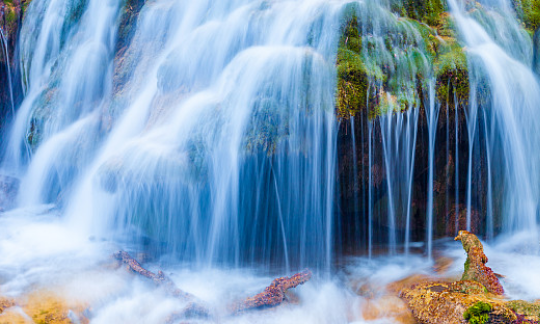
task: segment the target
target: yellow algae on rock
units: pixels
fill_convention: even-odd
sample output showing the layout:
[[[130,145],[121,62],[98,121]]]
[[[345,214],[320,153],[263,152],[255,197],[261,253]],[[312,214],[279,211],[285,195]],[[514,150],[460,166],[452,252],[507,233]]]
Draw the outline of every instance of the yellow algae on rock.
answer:
[[[489,314],[490,318],[497,319],[502,323],[516,321],[517,317],[513,311],[507,306],[505,301],[492,298],[492,297],[485,294],[470,294],[454,291],[456,284],[442,283],[430,283],[417,286],[411,289],[405,289],[401,292],[400,296],[408,301],[408,303],[415,317],[420,323],[427,324],[460,324],[464,322],[464,313],[471,307],[480,302],[489,304],[492,308]]]
[[[1,315],[4,311],[5,310],[15,305],[14,301],[11,299],[3,297],[0,297],[0,313]]]
[[[370,299],[363,303],[361,307],[361,311],[363,319],[369,321],[388,319],[393,319],[394,322],[405,324],[415,324],[416,322],[412,313],[405,302],[399,298],[394,296],[385,296],[377,299]]]
[[[4,299],[0,298],[0,310],[5,305],[10,307],[8,311],[3,312],[0,316],[0,324],[73,324],[73,319],[76,318],[78,323],[86,324],[90,322],[84,317],[83,313],[86,307],[82,304],[69,301],[54,293],[47,291],[38,291],[14,300],[8,300],[4,305]]]

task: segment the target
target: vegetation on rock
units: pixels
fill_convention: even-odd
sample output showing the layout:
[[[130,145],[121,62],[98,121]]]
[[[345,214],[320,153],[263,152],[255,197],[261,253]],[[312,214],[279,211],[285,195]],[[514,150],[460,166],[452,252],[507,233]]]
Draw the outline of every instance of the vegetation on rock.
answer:
[[[495,294],[503,294],[504,290],[497,277],[490,267],[485,266],[488,260],[487,256],[484,253],[482,244],[477,236],[463,229],[455,239],[461,241],[464,249],[468,255],[465,263],[465,267],[462,280],[469,280],[478,282],[485,286],[488,291]]]
[[[526,28],[531,32],[536,31],[540,26],[540,0],[513,0],[512,2],[518,16],[521,20]]]
[[[487,259],[483,251],[482,243],[475,235],[466,231],[460,231],[456,240],[460,240],[468,256],[462,280],[453,282],[426,282],[401,289],[400,296],[407,301],[415,317],[420,323],[427,324],[461,323],[465,320],[472,324],[499,323],[537,323],[540,318],[540,304],[523,301],[506,301],[500,298],[502,287],[496,278],[491,270],[484,265]],[[471,269],[477,267],[490,270],[488,271],[472,273]],[[488,286],[483,286],[485,281]],[[497,280],[496,286],[494,280]],[[488,281],[484,275],[488,277]]]
[[[348,118],[366,109],[371,118],[390,112],[401,112],[414,107],[422,107],[431,81],[436,79],[436,91],[439,101],[453,107],[456,103],[463,106],[468,103],[469,91],[469,80],[467,58],[463,48],[456,38],[457,32],[452,18],[446,11],[446,7],[440,0],[426,1],[407,0],[403,1],[396,0],[392,2],[389,10],[366,8],[375,11],[364,16],[351,9],[345,13],[337,57],[337,73],[338,77],[337,96],[337,115],[341,118]],[[379,34],[373,24],[374,19],[385,20],[386,34]]]
[[[475,304],[467,309],[464,314],[464,318],[470,322],[468,323],[475,324],[485,324],[489,318],[489,314],[492,310],[492,306],[488,303],[480,301]]]

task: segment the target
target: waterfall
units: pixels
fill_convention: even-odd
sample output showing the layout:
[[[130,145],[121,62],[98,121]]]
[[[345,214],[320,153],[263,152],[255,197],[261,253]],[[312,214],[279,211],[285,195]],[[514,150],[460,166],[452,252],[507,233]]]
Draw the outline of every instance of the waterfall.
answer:
[[[6,67],[7,71],[6,71],[8,83],[8,87],[10,102],[11,113],[15,115],[15,105],[13,92],[12,77],[10,58],[7,39],[4,34],[4,32],[2,28],[0,28],[0,42],[2,46],[2,54],[5,59]]]
[[[519,27],[511,12],[510,5],[504,1],[493,8],[495,14],[484,20],[484,26],[465,12],[464,5],[453,0],[449,0],[449,4],[467,48],[474,85],[471,89],[470,111],[468,125],[476,125],[477,111],[481,110],[485,117],[487,141],[488,167],[489,176],[488,181],[489,190],[488,213],[495,212],[490,210],[494,194],[501,198],[501,209],[497,211],[503,217],[503,231],[508,233],[519,231],[536,231],[538,223],[538,192],[539,188],[537,147],[539,123],[536,117],[536,110],[540,103],[540,90],[538,82],[532,71],[532,43],[519,32]],[[471,162],[474,127],[469,127],[469,161]],[[470,182],[469,180],[467,197],[468,211],[467,222],[470,226]],[[496,171],[501,178],[497,184],[493,183],[492,176]],[[488,97],[481,98],[484,103],[479,103],[479,96],[486,96],[485,84],[489,85]],[[471,167],[469,163],[469,179]]]
[[[395,254],[397,250],[398,237],[397,232],[398,226],[405,229],[405,238],[399,241],[404,242],[405,252],[408,253],[410,246],[410,240],[412,188],[414,171],[416,144],[418,125],[419,109],[411,108],[402,114],[395,114],[389,113],[380,117],[382,142],[386,171],[386,180],[388,196],[388,204],[389,232],[388,241],[390,254]]]
[[[334,0],[34,0],[9,2],[9,13],[24,16],[15,51],[7,45],[5,30],[0,29],[1,54],[7,63],[6,105],[11,105],[0,147],[0,301],[6,301],[5,315],[34,317],[30,310],[36,297],[41,315],[41,299],[49,303],[49,291],[55,308],[66,307],[71,321],[99,323],[206,321],[220,323],[390,323],[413,320],[421,303],[400,299],[395,287],[411,286],[409,293],[428,277],[444,279],[458,277],[465,257],[461,245],[450,240],[460,230],[469,229],[482,240],[494,271],[509,275],[501,280],[509,298],[537,300],[540,283],[534,267],[515,267],[516,262],[540,266],[538,251],[540,194],[540,121],[539,32],[521,23],[516,1],[504,0]],[[313,271],[309,281],[293,287],[299,302],[272,309],[244,310],[242,299],[254,305],[259,292],[275,293],[275,306],[282,302],[284,278],[305,267]],[[130,272],[111,259],[124,251],[157,276],[148,281],[144,271]],[[457,295],[454,283],[443,284],[433,294]],[[209,309],[209,317],[199,318],[199,304]]]
[[[429,85],[429,102],[427,106],[426,115],[428,127],[428,147],[429,151],[428,156],[428,171],[427,208],[426,212],[427,224],[426,228],[427,242],[427,254],[429,258],[431,258],[433,248],[434,214],[434,179],[435,169],[434,156],[436,145],[436,132],[439,116],[439,104],[435,102],[434,85]]]
[[[146,3],[138,15],[131,40],[118,55],[115,50],[121,2],[117,0],[99,1],[48,0],[31,2],[21,33],[21,68],[24,72],[26,95],[12,126],[4,167],[15,170],[22,178],[18,207],[55,203],[60,208],[70,226],[89,236],[120,241],[146,251],[173,254],[177,259],[199,265],[222,263],[237,265],[259,262],[272,262],[289,266],[311,265],[329,268],[332,258],[337,124],[334,115],[335,58],[340,23],[347,6],[323,1],[208,1],[186,3],[164,0]]]
[[[534,113],[540,101],[540,87],[531,67],[534,59],[530,37],[523,34],[507,1],[488,1],[474,13],[467,12],[467,2],[447,1],[457,27],[454,45],[437,33],[436,28],[395,11],[387,2],[302,0],[265,1],[239,0],[220,2],[209,0],[191,4],[168,0],[146,1],[137,12],[120,0],[33,0],[26,12],[18,46],[24,99],[16,110],[5,145],[1,168],[21,179],[16,204],[20,209],[54,205],[62,220],[85,237],[113,242],[129,248],[202,267],[272,264],[288,269],[310,265],[328,272],[343,239],[339,233],[345,222],[338,202],[339,188],[352,188],[352,228],[341,230],[358,237],[351,251],[366,249],[371,257],[381,244],[392,256],[421,246],[430,258],[437,238],[464,227],[493,238],[500,232],[510,233],[537,228],[539,186],[536,148],[538,123]],[[359,61],[365,87],[360,107],[351,107],[350,121],[336,117],[336,64],[344,54]],[[433,46],[464,49],[470,87],[466,104],[454,93],[439,94],[442,68],[433,62],[440,49]],[[350,187],[339,184],[338,132],[344,127],[351,130],[351,167],[346,174]],[[353,19],[360,44],[346,44],[340,34]],[[450,90],[452,75],[443,81]]]

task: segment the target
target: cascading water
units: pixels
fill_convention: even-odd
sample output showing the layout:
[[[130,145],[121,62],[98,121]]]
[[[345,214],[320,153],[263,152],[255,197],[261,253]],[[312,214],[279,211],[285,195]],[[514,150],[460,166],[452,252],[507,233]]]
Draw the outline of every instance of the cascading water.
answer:
[[[408,111],[402,114],[394,114],[390,113],[380,118],[381,126],[381,131],[387,178],[386,178],[389,203],[389,229],[390,227],[389,239],[390,253],[396,253],[397,237],[396,228],[397,214],[400,219],[405,221],[405,229],[404,246],[407,254],[410,247],[410,232],[412,188],[413,176],[415,160],[415,153],[418,125],[418,114],[419,110],[412,107]]]
[[[0,41],[2,48],[2,54],[5,60],[6,71],[8,83],[8,88],[10,101],[9,106],[10,109],[12,114],[15,114],[15,105],[13,92],[12,77],[10,58],[10,55],[8,49],[8,42],[6,37],[2,28],[0,28]]]
[[[500,172],[505,175],[498,184],[493,184],[489,176],[490,193],[502,198],[502,205],[498,212],[504,215],[503,231],[508,232],[531,230],[536,232],[538,224],[538,192],[539,188],[538,173],[538,158],[536,147],[539,125],[535,117],[537,108],[540,103],[540,91],[538,80],[531,69],[532,57],[532,44],[524,38],[514,20],[508,16],[510,5],[504,2],[490,19],[485,19],[487,26],[483,27],[476,21],[465,13],[463,5],[450,0],[449,4],[468,49],[467,53],[471,59],[472,78],[476,87],[471,87],[471,101],[468,108],[474,112],[469,118],[476,118],[477,110],[482,109],[486,119],[486,131],[489,139],[487,143],[494,149],[488,150],[489,172]],[[481,99],[484,84],[488,84],[490,97]],[[469,129],[469,138],[474,137],[474,130]],[[470,210],[470,183],[468,197],[468,210]],[[504,191],[499,193],[494,192],[493,188]],[[470,211],[466,223],[470,224]],[[468,123],[477,123],[474,119]],[[469,180],[471,170],[469,165]]]
[[[19,196],[19,206],[59,203],[71,223],[95,236],[111,238],[133,233],[137,244],[141,238],[157,251],[174,252],[179,259],[204,264],[223,262],[236,264],[270,260],[285,264],[329,266],[331,260],[335,155],[335,120],[332,112],[336,32],[343,5],[320,2],[281,2],[273,4],[246,1],[218,4],[211,2],[184,4],[167,1],[149,3],[142,9],[131,44],[113,69],[115,31],[120,2],[75,2],[52,0],[38,2],[30,6],[22,37],[23,69],[28,70],[28,92],[14,124],[5,164],[14,169],[26,168]],[[21,147],[31,150],[28,167]],[[37,34],[37,45],[30,48]]]
[[[65,291],[95,306],[92,323],[162,323],[180,307],[157,290],[119,270],[102,269],[111,252],[126,249],[152,269],[163,268],[178,286],[206,301],[222,323],[267,323],[266,312],[228,316],[226,301],[255,293],[271,281],[266,275],[288,273],[304,266],[315,270],[317,282],[299,288],[300,308],[278,308],[272,322],[342,323],[371,321],[365,309],[377,298],[385,296],[385,285],[415,273],[432,273],[433,260],[441,250],[462,264],[462,255],[436,241],[466,227],[493,241],[496,264],[521,278],[534,279],[532,273],[509,270],[504,257],[523,243],[497,241],[499,232],[511,235],[528,229],[527,254],[538,237],[538,123],[534,113],[540,103],[540,87],[532,69],[532,44],[528,35],[522,35],[509,3],[484,3],[469,13],[467,3],[448,1],[452,17],[438,28],[410,17],[392,1],[260,0],[203,1],[33,0],[26,11],[18,46],[24,99],[10,125],[10,134],[2,144],[2,172],[21,180],[14,209],[0,214],[0,279],[3,294],[16,297],[38,286]],[[517,284],[508,287],[510,297],[539,298],[533,288]],[[350,121],[337,116],[336,107],[347,101]],[[341,258],[342,252],[363,253],[370,258]],[[391,314],[380,313],[381,323],[396,322]],[[343,86],[362,98],[352,102]],[[525,256],[533,263],[540,263],[534,255]],[[374,289],[371,298],[363,289]]]

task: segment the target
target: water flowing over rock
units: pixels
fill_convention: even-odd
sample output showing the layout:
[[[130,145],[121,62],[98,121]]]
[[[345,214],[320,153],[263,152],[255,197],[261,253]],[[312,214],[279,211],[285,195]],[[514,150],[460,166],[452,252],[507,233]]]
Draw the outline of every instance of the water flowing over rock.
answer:
[[[19,184],[18,179],[12,177],[6,176],[0,174],[0,212],[11,208],[14,206],[14,202],[18,192]]]
[[[2,316],[36,317],[34,321],[81,322],[103,323],[178,323],[182,321],[232,323],[288,322],[301,323],[414,323],[464,323],[537,321],[540,283],[528,268],[508,266],[509,254],[518,262],[537,264],[540,234],[540,118],[540,0],[150,0],[0,0],[0,275]],[[455,236],[467,253],[464,273],[455,269],[465,255],[450,243]],[[114,254],[136,276],[111,265],[110,256]],[[57,313],[36,301],[43,290],[59,293],[43,295],[44,303],[57,305]],[[501,279],[490,267],[510,277]]]

